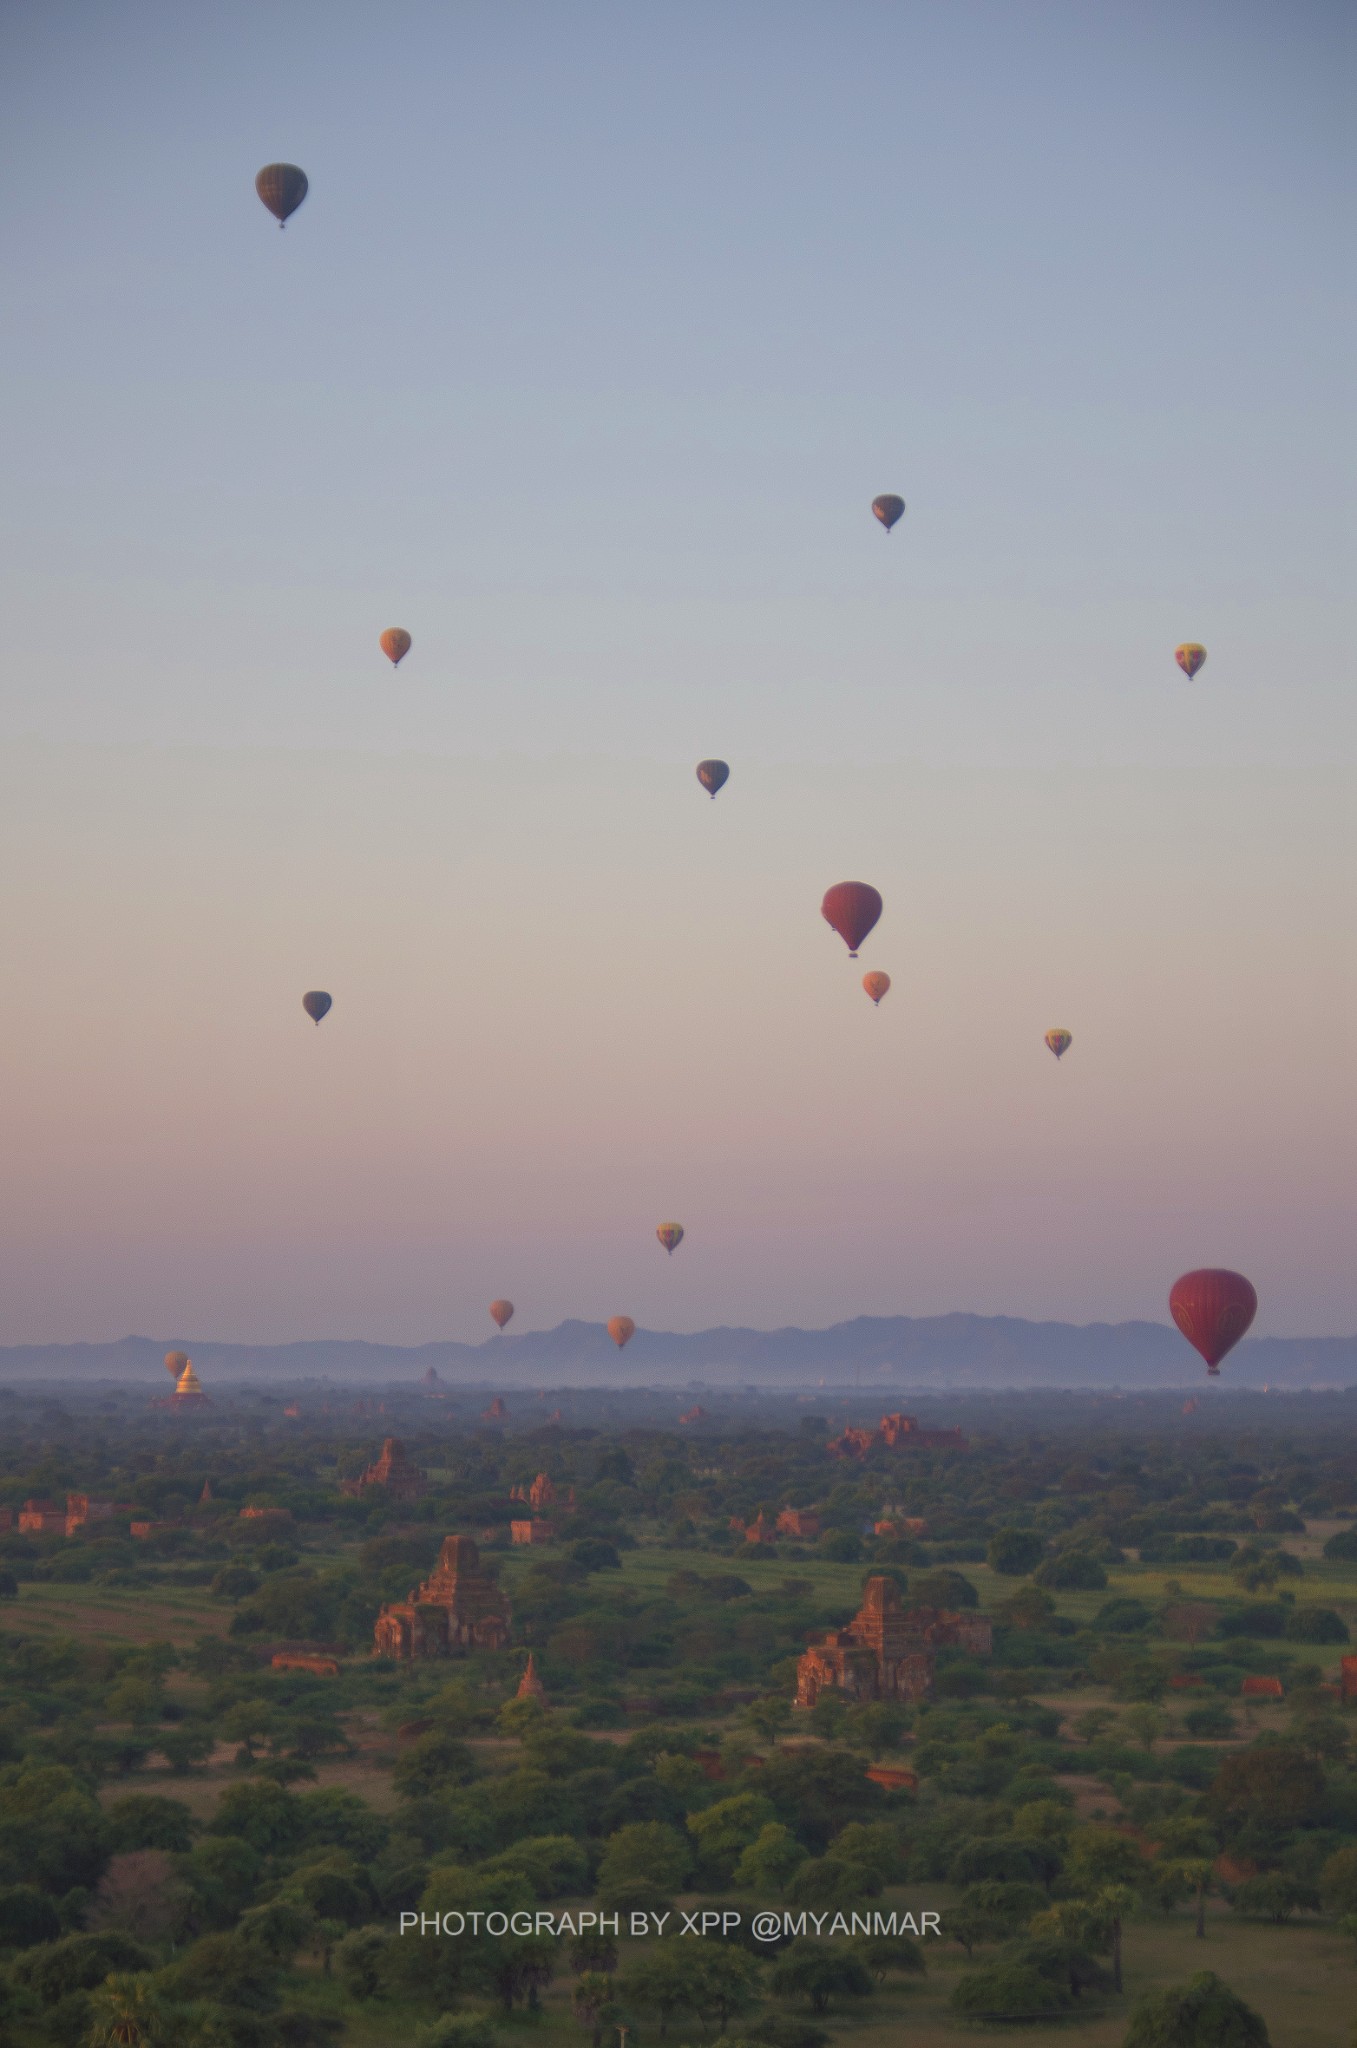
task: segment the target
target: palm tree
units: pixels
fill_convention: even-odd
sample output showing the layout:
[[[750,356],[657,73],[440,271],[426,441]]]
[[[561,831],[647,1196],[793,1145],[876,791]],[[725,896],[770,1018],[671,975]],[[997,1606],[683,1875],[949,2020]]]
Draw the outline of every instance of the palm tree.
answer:
[[[110,1975],[96,1997],[96,2017],[87,2040],[90,2048],[154,2048],[169,2038],[162,2028],[163,2011],[146,1975]]]

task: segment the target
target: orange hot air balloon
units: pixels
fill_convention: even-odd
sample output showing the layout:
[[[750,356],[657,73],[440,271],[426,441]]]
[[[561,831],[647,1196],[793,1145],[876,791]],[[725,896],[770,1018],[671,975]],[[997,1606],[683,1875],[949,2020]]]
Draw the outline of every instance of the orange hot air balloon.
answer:
[[[1207,660],[1207,649],[1199,643],[1184,643],[1175,650],[1175,660],[1189,678],[1194,678]]]
[[[1072,1035],[1067,1029],[1053,1028],[1045,1033],[1044,1042],[1059,1062],[1072,1043]]]
[[[683,1239],[685,1234],[684,1227],[676,1222],[666,1222],[657,1227],[656,1234],[658,1240],[670,1256]]]
[[[877,970],[868,973],[863,977],[862,986],[870,998],[874,1006],[878,1006],[891,987],[891,977],[883,971]]]
[[[697,764],[696,775],[700,783],[713,799],[729,778],[730,771],[727,763],[718,759],[706,759]]]
[[[631,1317],[624,1315],[616,1315],[610,1319],[607,1325],[607,1333],[620,1351],[625,1347],[635,1333],[636,1325]]]
[[[412,643],[411,635],[402,628],[390,628],[381,634],[379,644],[382,650],[394,667],[398,667],[401,661],[410,650]]]
[[[888,533],[904,514],[906,509],[905,502],[897,494],[881,494],[872,501],[871,511]]]
[[[489,1305],[489,1315],[502,1332],[514,1315],[514,1304],[506,1299],[497,1299]]]
[[[860,882],[844,882],[830,887],[822,901],[822,915],[848,945],[851,957],[856,958],[859,947],[877,923],[883,911],[882,897],[874,887]]]
[[[1210,1374],[1217,1377],[1220,1362],[1245,1334],[1254,1320],[1258,1305],[1256,1291],[1245,1276],[1227,1269],[1198,1269],[1183,1275],[1174,1283],[1169,1296],[1170,1312],[1177,1327],[1205,1360]]]
[[[255,189],[260,200],[279,222],[281,228],[302,203],[310,186],[305,172],[293,164],[276,163],[264,167],[256,176]]]
[[[177,1350],[170,1350],[165,1355],[163,1363],[167,1372],[177,1381],[191,1362],[187,1354]]]

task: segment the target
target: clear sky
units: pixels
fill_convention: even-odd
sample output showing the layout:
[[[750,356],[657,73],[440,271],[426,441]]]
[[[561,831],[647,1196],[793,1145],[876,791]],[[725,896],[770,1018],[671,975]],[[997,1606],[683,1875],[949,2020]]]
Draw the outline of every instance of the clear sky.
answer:
[[[0,16],[2,687],[0,694],[0,1342],[121,1336],[474,1338],[502,1292],[528,1327],[622,1311],[661,1328],[967,1309],[1087,1320],[1164,1315],[1168,1283],[1191,1264],[1237,1265],[1260,1290],[1259,1332],[1316,1335],[1357,1329],[1357,1016],[1350,421],[1353,10],[1339,0],[969,0],[402,4],[12,0]],[[856,966],[818,915],[824,888],[850,876],[879,886],[887,911]],[[312,194],[281,235],[251,190],[262,163],[304,165]],[[715,805],[692,777],[707,753],[733,767]],[[910,506],[889,538],[867,510],[888,489]],[[375,643],[395,623],[415,637],[396,675]],[[1190,637],[1211,651],[1191,684],[1171,656]],[[879,1012],[857,986],[878,965],[895,979]],[[299,1009],[309,987],[336,998],[319,1031]],[[689,1235],[668,1261],[652,1231],[671,1216]],[[1057,1023],[1075,1034],[1059,1068],[1040,1042]]]

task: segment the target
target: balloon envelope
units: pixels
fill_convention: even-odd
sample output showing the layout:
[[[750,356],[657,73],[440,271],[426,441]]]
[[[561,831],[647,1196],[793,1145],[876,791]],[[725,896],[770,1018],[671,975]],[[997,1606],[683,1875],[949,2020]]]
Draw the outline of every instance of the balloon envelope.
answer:
[[[394,666],[399,666],[400,662],[410,650],[412,643],[411,635],[402,628],[390,628],[381,634],[379,643],[383,652]]]
[[[715,759],[708,759],[699,763],[696,770],[697,779],[713,798],[728,780],[730,772],[728,764],[723,761]]]
[[[1174,1283],[1169,1296],[1170,1311],[1176,1326],[1206,1361],[1210,1374],[1217,1375],[1221,1359],[1239,1342],[1254,1320],[1258,1305],[1256,1291],[1246,1277],[1228,1269],[1198,1269],[1183,1275]]]
[[[256,176],[255,189],[264,206],[278,219],[281,227],[301,205],[307,194],[309,182],[305,173],[297,166],[284,163],[275,163],[262,168]]]
[[[874,515],[885,528],[889,532],[904,514],[906,509],[904,500],[896,494],[881,494],[873,500],[871,509]]]
[[[1201,669],[1207,658],[1207,649],[1199,643],[1184,643],[1175,650],[1175,661],[1190,679]]]
[[[514,1305],[506,1299],[497,1299],[490,1304],[489,1313],[498,1328],[502,1331],[511,1319],[514,1313]]]
[[[635,1323],[629,1316],[618,1315],[611,1318],[607,1325],[607,1333],[619,1350],[623,1349],[635,1333]]]
[[[1072,1043],[1072,1034],[1067,1030],[1056,1028],[1045,1032],[1044,1042],[1059,1061]]]
[[[878,1006],[891,986],[891,978],[883,971],[878,970],[867,973],[863,978],[862,986],[874,1005]]]
[[[670,1257],[685,1235],[683,1226],[676,1222],[666,1222],[657,1227],[656,1236]]]
[[[844,882],[830,887],[822,901],[822,915],[848,945],[851,957],[857,957],[858,948],[880,918],[883,908],[882,898],[874,887],[860,882]]]
[[[170,1350],[165,1355],[163,1363],[167,1372],[177,1381],[191,1361],[186,1353],[176,1350]]]
[[[306,993],[302,999],[302,1006],[307,1015],[318,1025],[332,1007],[332,997],[326,992],[317,990]]]

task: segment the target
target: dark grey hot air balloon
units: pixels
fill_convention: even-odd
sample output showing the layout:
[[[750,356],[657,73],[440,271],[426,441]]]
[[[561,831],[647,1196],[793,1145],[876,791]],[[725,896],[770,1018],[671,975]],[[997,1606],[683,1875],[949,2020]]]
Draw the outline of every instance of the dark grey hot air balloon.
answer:
[[[905,513],[906,507],[902,498],[894,494],[881,494],[873,500],[871,510],[881,524],[889,532]]]
[[[278,220],[281,228],[302,203],[308,192],[308,177],[299,167],[285,163],[275,163],[265,166],[257,175],[254,186],[262,203]]]
[[[322,991],[310,991],[303,996],[302,1006],[306,1014],[318,1025],[332,1007],[332,998],[329,993]]]
[[[713,799],[729,778],[730,770],[728,764],[718,759],[706,759],[699,763],[696,770],[697,779]]]

